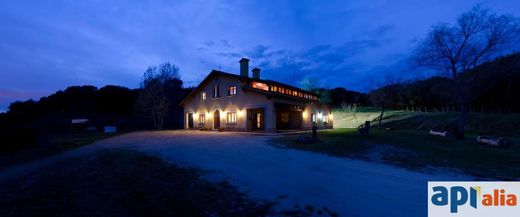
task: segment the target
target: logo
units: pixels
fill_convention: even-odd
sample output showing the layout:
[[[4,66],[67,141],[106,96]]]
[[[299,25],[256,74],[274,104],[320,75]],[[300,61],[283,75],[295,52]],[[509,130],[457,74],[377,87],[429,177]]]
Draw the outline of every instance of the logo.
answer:
[[[518,197],[520,194],[520,182],[428,182],[428,195],[429,199],[428,206],[428,216],[432,217],[441,216],[517,216],[520,211],[520,206],[518,206]]]

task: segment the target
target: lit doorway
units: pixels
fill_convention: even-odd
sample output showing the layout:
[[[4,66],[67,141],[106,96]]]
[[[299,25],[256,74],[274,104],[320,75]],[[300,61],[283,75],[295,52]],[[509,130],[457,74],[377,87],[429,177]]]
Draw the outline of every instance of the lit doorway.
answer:
[[[248,124],[248,130],[253,131],[260,130],[264,130],[265,128],[265,112],[263,108],[259,108],[261,109],[249,109],[247,110]]]
[[[213,117],[214,123],[214,129],[216,130],[220,128],[220,113],[217,109],[214,113],[214,119]]]

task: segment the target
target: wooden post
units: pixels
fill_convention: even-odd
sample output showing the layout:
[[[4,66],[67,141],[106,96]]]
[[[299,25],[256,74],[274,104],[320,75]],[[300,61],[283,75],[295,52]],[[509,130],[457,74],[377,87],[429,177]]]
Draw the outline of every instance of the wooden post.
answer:
[[[317,138],[317,126],[314,124],[312,127],[312,138],[315,139]]]

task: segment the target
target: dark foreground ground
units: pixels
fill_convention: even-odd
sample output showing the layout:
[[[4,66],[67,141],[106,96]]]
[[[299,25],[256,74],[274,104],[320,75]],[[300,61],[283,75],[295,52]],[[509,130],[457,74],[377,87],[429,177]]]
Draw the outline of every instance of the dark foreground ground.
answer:
[[[255,202],[226,182],[213,183],[200,178],[198,169],[183,168],[167,164],[158,158],[146,155],[135,151],[111,150],[101,151],[96,154],[60,163],[40,173],[1,184],[0,193],[0,208],[2,216],[188,216],[263,216],[272,213],[271,203],[262,201]]]
[[[118,149],[100,150],[93,154],[69,160],[61,161],[46,168],[35,174],[0,183],[0,216],[177,216],[181,217],[216,216],[228,217],[287,216],[338,216],[334,212],[324,209],[315,210],[312,206],[296,207],[284,210],[274,210],[275,202],[251,198],[245,193],[240,191],[227,181],[213,182],[200,177],[205,173],[200,169],[189,167],[181,167],[167,163],[159,158],[137,151]]]

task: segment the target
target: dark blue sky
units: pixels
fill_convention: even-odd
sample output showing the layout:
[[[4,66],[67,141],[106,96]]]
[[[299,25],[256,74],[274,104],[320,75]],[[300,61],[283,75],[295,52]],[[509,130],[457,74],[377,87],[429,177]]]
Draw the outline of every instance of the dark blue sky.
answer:
[[[138,87],[142,74],[147,67],[169,61],[181,68],[181,76],[187,86],[197,85],[212,68],[238,73],[238,60],[243,56],[251,59],[251,67],[262,67],[262,77],[297,85],[304,79],[316,81],[318,85],[330,87],[341,86],[351,90],[367,91],[389,78],[408,79],[423,75],[408,68],[406,59],[416,40],[424,35],[431,25],[440,22],[453,22],[458,15],[480,2],[500,13],[520,14],[520,0],[492,1],[432,0],[412,1],[397,0],[301,1],[141,1],[95,0],[89,1],[43,0],[32,1],[19,0],[0,2],[0,111],[5,109],[11,101],[40,97],[72,85],[92,84],[100,87],[109,84]]]

